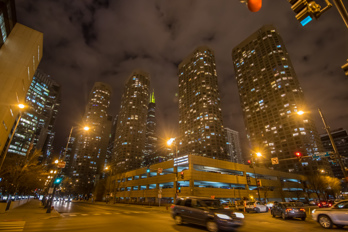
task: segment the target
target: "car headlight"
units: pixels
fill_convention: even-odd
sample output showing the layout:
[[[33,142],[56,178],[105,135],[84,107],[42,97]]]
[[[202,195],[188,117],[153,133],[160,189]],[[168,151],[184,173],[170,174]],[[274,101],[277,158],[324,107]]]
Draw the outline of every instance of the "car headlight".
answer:
[[[316,210],[317,209],[313,209],[312,212],[312,214],[314,214]]]
[[[218,217],[222,219],[231,220],[233,219],[229,216],[224,214],[220,214],[218,214],[220,213],[214,214]]]
[[[237,218],[244,218],[244,217],[243,213],[241,213],[235,212],[237,213],[233,213],[235,214]]]

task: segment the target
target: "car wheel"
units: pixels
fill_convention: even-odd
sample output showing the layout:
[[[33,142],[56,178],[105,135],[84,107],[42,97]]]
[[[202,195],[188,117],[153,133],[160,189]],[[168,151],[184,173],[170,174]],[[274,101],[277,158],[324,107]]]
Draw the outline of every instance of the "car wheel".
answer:
[[[329,217],[325,215],[321,215],[320,217],[319,215],[318,221],[320,225],[324,228],[328,229],[332,228],[333,225]]]
[[[208,221],[206,225],[207,230],[210,232],[216,232],[218,231],[218,227],[216,223],[213,221]]]
[[[182,217],[180,215],[176,215],[174,219],[176,224],[179,225],[181,225],[183,222]]]
[[[256,213],[260,213],[260,209],[258,208],[256,208]]]
[[[306,217],[302,217],[301,220],[304,221],[306,220]]]
[[[342,229],[344,226],[345,225],[336,225],[337,228]]]
[[[283,220],[286,220],[287,218],[283,212],[281,215],[281,216]]]

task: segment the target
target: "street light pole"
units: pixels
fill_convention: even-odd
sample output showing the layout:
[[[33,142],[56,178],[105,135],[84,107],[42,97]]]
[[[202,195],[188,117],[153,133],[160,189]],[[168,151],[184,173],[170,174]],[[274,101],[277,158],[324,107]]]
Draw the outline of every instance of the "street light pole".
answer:
[[[328,135],[333,148],[334,149],[335,157],[338,161],[342,171],[345,178],[346,183],[348,182],[347,179],[347,174],[345,170],[345,168],[342,161],[334,141],[330,131],[330,127],[327,124],[322,113],[321,109],[319,107],[318,109],[319,113],[323,122],[325,129]]]
[[[258,179],[256,173],[254,163],[254,159],[252,155],[251,160],[252,164],[255,178],[257,188],[259,201],[261,201],[260,194],[260,190],[258,184],[257,186],[257,181]]]

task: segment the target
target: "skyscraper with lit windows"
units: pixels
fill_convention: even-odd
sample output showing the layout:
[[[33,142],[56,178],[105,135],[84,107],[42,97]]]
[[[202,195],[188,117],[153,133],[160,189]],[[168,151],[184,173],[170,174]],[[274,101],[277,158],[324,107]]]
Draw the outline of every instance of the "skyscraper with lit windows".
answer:
[[[224,129],[222,120],[222,116],[215,60],[214,52],[206,46],[202,46],[197,48],[179,64],[178,70],[179,82],[179,137],[177,138],[180,142],[178,145],[178,155],[195,154],[207,157],[226,160],[228,157],[226,151],[226,142]]]
[[[96,82],[91,90],[83,119],[84,125],[80,125],[76,130],[77,135],[75,139],[77,143],[72,156],[71,157],[72,161],[70,162],[72,166],[70,175],[73,179],[73,183],[77,193],[90,193],[96,181],[100,176],[104,167],[111,126],[111,121],[109,116],[108,118],[108,113],[112,91],[111,87],[108,84],[100,82]],[[87,126],[90,128],[87,132],[79,128],[82,126]]]
[[[239,134],[239,132],[231,129],[229,128],[225,128],[226,136],[226,142],[227,150],[229,158],[230,161],[235,163],[244,164],[244,160],[242,154],[240,143]]]
[[[252,153],[261,152],[269,164],[272,157],[277,157],[281,160],[284,159],[295,158],[284,161],[280,161],[279,165],[274,165],[273,167],[280,170],[290,172],[309,172],[316,171],[317,167],[322,162],[312,162],[312,159],[305,158],[300,163],[296,158],[295,153],[300,151],[303,156],[312,156],[317,152],[322,151],[322,147],[318,133],[310,114],[298,115],[298,111],[308,109],[305,102],[303,93],[284,43],[281,37],[277,31],[273,26],[263,26],[233,49],[232,56],[236,78],[238,86],[241,105],[248,137],[252,147]],[[326,165],[325,160],[321,164]]]
[[[118,115],[118,119],[115,139],[114,154],[114,158],[116,165],[116,172],[119,172],[136,169],[141,167],[144,157],[148,108],[150,94],[149,90],[150,88],[150,78],[148,73],[138,70],[132,72],[128,79],[127,79],[122,97],[120,110]]]

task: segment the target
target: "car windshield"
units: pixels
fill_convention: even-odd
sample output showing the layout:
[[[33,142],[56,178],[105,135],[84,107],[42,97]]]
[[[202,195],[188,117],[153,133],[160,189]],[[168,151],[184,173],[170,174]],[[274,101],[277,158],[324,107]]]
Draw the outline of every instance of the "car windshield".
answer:
[[[223,207],[220,203],[220,201],[216,200],[201,200],[202,204],[206,207],[210,209],[222,209]]]

